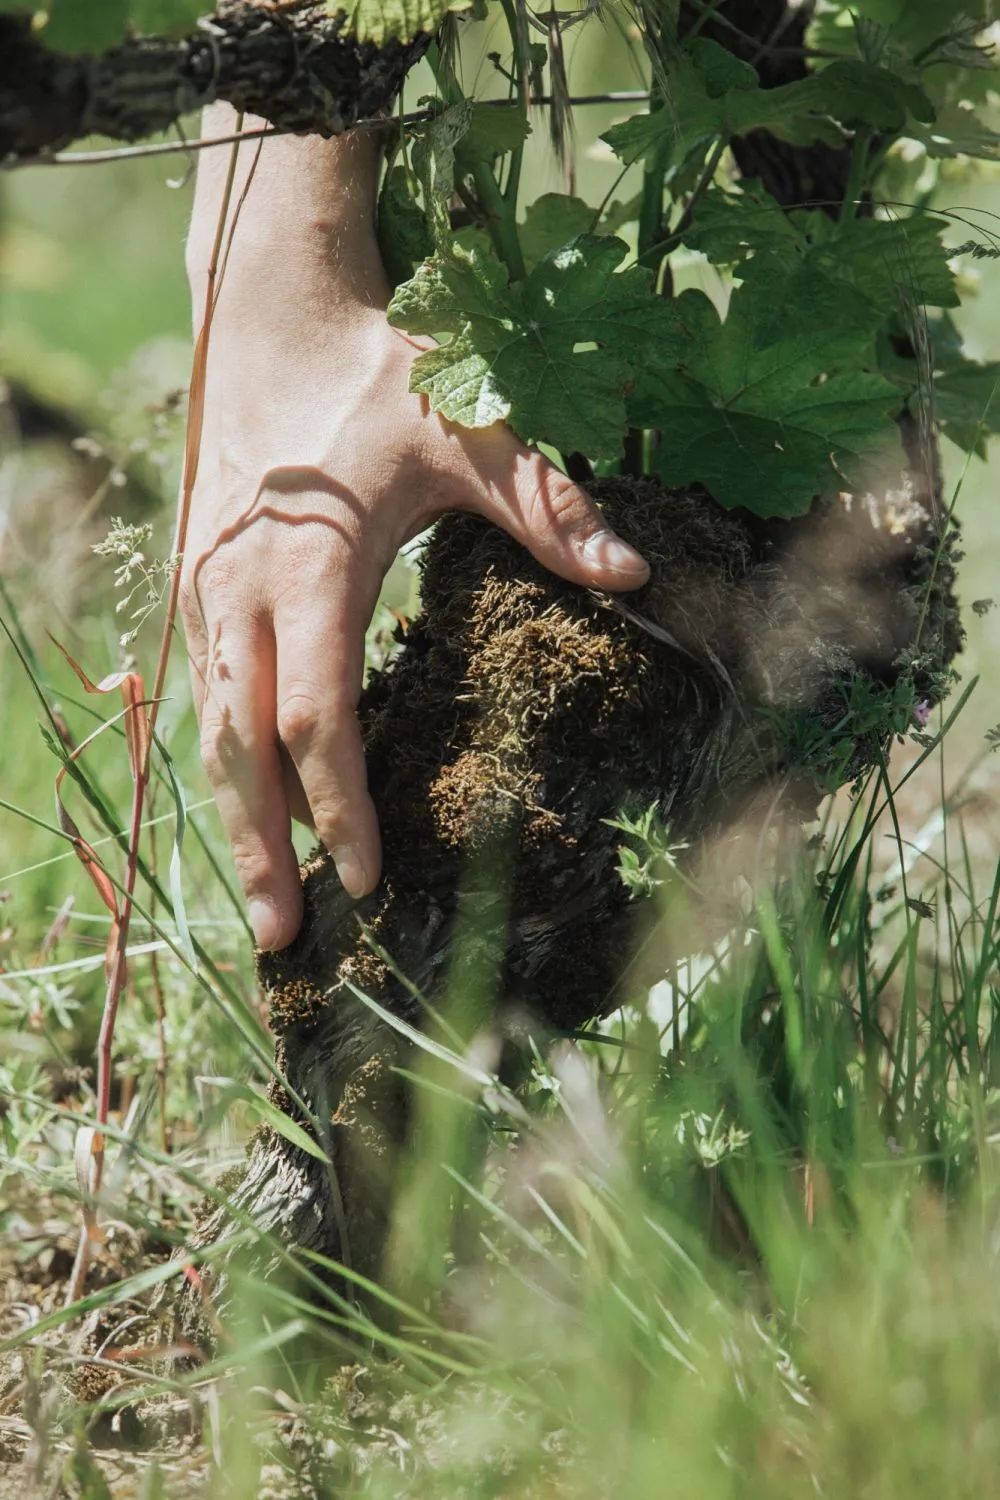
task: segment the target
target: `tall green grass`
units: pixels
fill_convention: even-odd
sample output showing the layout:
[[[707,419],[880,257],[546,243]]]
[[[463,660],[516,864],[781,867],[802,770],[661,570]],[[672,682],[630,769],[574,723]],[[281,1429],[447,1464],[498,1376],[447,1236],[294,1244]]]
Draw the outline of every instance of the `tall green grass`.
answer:
[[[455,1020],[488,1007],[493,977],[480,972],[481,994],[457,993],[413,1050],[419,1131],[400,1173],[391,1290],[336,1280],[314,1256],[283,1277],[233,1273],[230,1306],[208,1363],[179,1357],[164,1323],[152,1338],[146,1309],[154,1284],[179,1282],[184,1260],[163,1258],[184,1241],[199,1198],[224,1192],[218,1169],[239,1155],[227,1144],[253,1120],[246,1092],[205,1084],[198,1099],[170,1091],[174,1152],[157,1145],[150,1076],[116,1126],[103,1214],[116,1227],[92,1291],[75,1308],[7,1315],[9,1368],[36,1393],[14,1433],[50,1479],[65,1469],[80,1495],[102,1495],[116,1423],[140,1449],[128,1460],[160,1494],[260,1494],[487,1496],[930,1497],[992,1494],[1000,1448],[1000,1309],[996,1295],[1000,869],[972,852],[959,811],[927,808],[920,828],[898,784],[933,773],[963,706],[961,698],[906,771],[877,773],[810,838],[770,857],[774,877],[747,891],[743,920],[648,997],[642,991],[588,1038],[540,1043],[516,1091],[494,1075],[488,1025],[461,1046]],[[6,1230],[38,1233],[20,1252],[24,1302],[44,1217],[71,1225],[78,1191],[68,1159],[74,1125],[89,1116],[85,1085],[73,1101],[54,1099],[55,1056],[40,1049],[28,1082],[5,1062]],[[178,988],[187,963],[162,892],[148,928],[167,939],[171,984]],[[107,1379],[72,1334],[91,1319],[113,1353]],[[192,1472],[178,1471],[176,1430],[193,1422],[204,1442]],[[698,891],[668,889],[662,920],[673,925]],[[114,1368],[133,1318],[142,1332],[133,1359]],[[203,996],[229,1004],[210,965],[200,970]]]

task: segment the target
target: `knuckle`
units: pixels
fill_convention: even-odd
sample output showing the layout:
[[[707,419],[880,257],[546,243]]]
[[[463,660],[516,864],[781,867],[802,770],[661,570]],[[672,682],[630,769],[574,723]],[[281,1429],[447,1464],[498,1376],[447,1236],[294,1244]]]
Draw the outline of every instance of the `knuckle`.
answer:
[[[241,569],[233,558],[220,551],[210,551],[202,553],[187,553],[182,561],[178,595],[178,606],[187,629],[204,631],[207,616],[215,619],[235,611],[242,598],[241,592],[247,571],[245,566]]]
[[[311,694],[302,690],[295,690],[286,695],[279,706],[277,716],[277,725],[279,738],[293,755],[297,747],[305,745],[315,738],[319,730],[321,719],[318,703]]]
[[[527,506],[527,518],[530,529],[535,533],[549,535],[563,533],[580,528],[590,520],[592,504],[575,484],[563,475],[545,475],[534,489]]]
[[[246,571],[246,559],[239,560],[230,548],[216,546],[205,553],[193,563],[191,571],[192,583],[203,597],[224,595],[239,588]]]
[[[212,787],[217,787],[229,779],[234,758],[239,748],[238,739],[231,725],[217,714],[204,714],[200,726],[199,745],[202,763]]]
[[[233,863],[242,889],[248,894],[261,891],[273,883],[273,870],[272,863],[264,847],[254,840],[234,838],[231,846]]]
[[[182,563],[178,588],[178,608],[182,618],[189,629],[192,624],[200,623],[201,613],[197,592],[197,583],[193,566]]]
[[[317,832],[324,843],[338,842],[350,823],[351,803],[349,798],[335,792],[319,797],[314,796],[310,800],[310,807]]]
[[[206,734],[203,726],[200,742],[200,756],[204,770],[211,785],[216,788],[225,781],[224,762],[219,750],[214,732]]]

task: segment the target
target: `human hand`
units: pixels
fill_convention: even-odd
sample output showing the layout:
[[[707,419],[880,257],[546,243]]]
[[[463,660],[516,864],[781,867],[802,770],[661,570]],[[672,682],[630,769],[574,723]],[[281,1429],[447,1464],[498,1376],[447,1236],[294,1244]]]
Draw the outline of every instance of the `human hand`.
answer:
[[[559,469],[521,444],[504,424],[473,431],[448,424],[407,388],[418,345],[388,325],[383,310],[387,288],[369,275],[364,295],[344,297],[344,274],[325,284],[286,271],[266,275],[258,262],[254,277],[237,270],[223,290],[210,344],[204,433],[182,569],[181,608],[187,634],[204,761],[232,849],[257,942],[263,950],[284,947],[295,937],[302,916],[301,882],[290,834],[291,817],[313,824],[349,894],[357,899],[375,887],[381,866],[376,812],[367,790],[362,741],[356,711],[362,684],[365,635],[384,576],[401,546],[449,508],[473,511],[504,527],[545,565],[572,582],[609,589],[638,588],[649,574],[640,556],[608,530],[599,510]]]

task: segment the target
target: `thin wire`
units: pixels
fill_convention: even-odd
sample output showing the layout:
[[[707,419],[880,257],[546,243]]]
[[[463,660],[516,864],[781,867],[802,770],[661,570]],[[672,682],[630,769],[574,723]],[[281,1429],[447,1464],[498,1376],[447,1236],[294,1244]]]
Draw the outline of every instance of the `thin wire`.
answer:
[[[0,170],[8,171],[37,166],[46,167],[72,165],[83,166],[102,165],[121,161],[193,152],[217,146],[294,133],[271,126],[217,137],[155,143],[130,147],[52,153],[20,158],[10,158],[0,163]],[[354,130],[385,129],[400,124],[407,125],[423,123],[434,118],[435,110],[423,109],[404,114],[360,119],[342,133],[347,134]],[[643,103],[649,100],[649,91],[626,90],[573,97],[568,101],[573,108],[595,105]],[[510,101],[506,99],[477,101],[477,106],[489,108],[510,108]],[[533,107],[543,107],[552,103],[551,95],[533,95],[528,103]]]

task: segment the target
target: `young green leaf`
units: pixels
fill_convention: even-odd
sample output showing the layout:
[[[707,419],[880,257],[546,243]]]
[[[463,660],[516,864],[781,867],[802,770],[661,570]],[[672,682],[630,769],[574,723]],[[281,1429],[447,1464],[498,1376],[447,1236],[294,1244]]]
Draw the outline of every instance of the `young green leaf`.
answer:
[[[942,223],[931,216],[916,213],[912,218],[887,220],[863,219],[839,224],[820,214],[810,215],[806,228],[810,243],[803,262],[805,271],[848,284],[869,301],[875,313],[890,314],[899,304],[901,294],[913,303],[934,307],[955,307],[960,304],[954,274],[949,265],[949,251],[942,243]]]
[[[720,98],[731,91],[754,90],[759,87],[759,77],[755,68],[750,64],[738,58],[730,51],[707,37],[697,36],[688,42],[685,51],[702,75],[707,94],[712,98]]]
[[[447,238],[450,228],[447,206],[455,188],[457,146],[468,131],[472,121],[473,107],[471,101],[464,100],[443,110],[417,131],[412,151],[413,166],[421,182],[428,220],[435,238]]]
[[[52,0],[40,9],[45,11],[45,23],[39,34],[52,50],[74,53],[97,52],[113,46],[124,40],[130,17],[129,0],[89,0],[88,4],[82,5],[76,0]],[[26,5],[22,9],[32,8]]]
[[[389,321],[413,333],[452,335],[446,344],[420,356],[414,364],[411,388],[428,396],[434,409],[465,426],[484,426],[505,418],[526,441],[544,441],[564,451],[580,451],[599,458],[618,454],[625,429],[624,391],[637,366],[652,358],[672,332],[674,318],[670,303],[654,295],[649,273],[637,267],[616,271],[628,248],[618,239],[585,235],[545,257],[523,281],[510,285],[499,261],[479,245],[421,265],[412,281],[399,288],[389,308]]]
[[[580,198],[557,193],[547,193],[540,197],[527,208],[523,225],[520,231],[520,241],[526,264],[530,268],[551,252],[565,245],[578,236],[590,232],[594,222],[595,210]]]
[[[0,0],[0,12],[19,11],[33,14],[39,36],[51,50],[79,54],[97,53],[121,44],[131,32],[151,36],[176,36],[191,31],[201,17],[212,10],[211,0]]]
[[[737,268],[753,256],[772,255],[790,262],[802,253],[804,238],[794,219],[766,190],[757,179],[745,179],[737,191],[727,191],[715,186],[708,189],[695,208],[691,222],[684,231],[684,242],[689,248],[703,253],[715,265]]]
[[[412,276],[414,266],[433,252],[433,243],[424,211],[411,192],[410,176],[402,165],[394,165],[385,175],[378,201],[378,238],[382,261],[391,284],[395,287]]]
[[[420,103],[436,110],[431,120],[416,129],[412,155],[413,167],[421,182],[427,218],[435,241],[445,243],[450,239],[449,201],[455,192],[456,182],[472,174],[481,162],[491,167],[497,157],[518,148],[530,132],[530,127],[522,112],[514,106],[501,108],[478,104],[466,99],[443,109],[434,98],[421,98]]]
[[[649,114],[636,116],[606,132],[602,138],[626,165],[652,154],[665,163],[682,162],[699,144],[710,138],[730,139],[763,128],[801,146],[820,139],[837,144],[841,137],[832,121],[847,127],[899,132],[910,116],[925,123],[934,120],[934,109],[923,89],[886,68],[843,58],[802,80],[768,89],[749,83],[745,70],[736,75],[729,66],[712,60],[719,54],[731,63],[731,56],[715,44],[704,40],[696,50],[681,54],[670,70],[667,103]]]
[[[652,363],[640,373],[628,407],[633,424],[662,429],[658,464],[669,484],[702,483],[723,506],[741,506],[765,516],[790,516],[806,512],[816,494],[857,484],[870,487],[873,467],[892,455],[898,466],[899,438],[891,414],[901,405],[898,391],[887,379],[864,368],[874,362],[867,304],[840,286],[818,282],[790,287],[781,274],[759,270],[735,291],[725,324],[703,293],[685,292],[674,305],[673,367]]]
[[[327,0],[327,8],[331,14],[346,13],[346,30],[356,35],[359,40],[382,44],[389,40],[410,41],[420,33],[436,32],[448,14],[470,9],[473,0]]]
[[[964,156],[991,161],[1000,161],[1000,134],[988,124],[981,111],[961,102],[946,106],[932,125],[911,125],[907,134],[924,146],[929,156],[938,159],[953,159]]]
[[[864,219],[840,222],[819,211],[789,215],[757,182],[748,182],[739,193],[713,188],[703,197],[684,241],[717,264],[739,268],[750,260],[758,266],[764,263],[787,274],[843,282],[869,301],[875,320],[883,321],[898,310],[901,296],[911,303],[937,307],[955,307],[959,300],[939,219],[919,213],[907,219]]]
[[[975,452],[981,459],[986,459],[988,438],[1000,433],[1000,362],[979,363],[961,356],[935,377],[934,385],[934,415],[945,435],[964,452]]]
[[[943,433],[965,453],[974,453],[986,459],[988,437],[1000,433],[1000,362],[981,363],[966,357],[961,333],[949,315],[944,314],[928,322],[927,329],[933,372],[933,414]],[[895,347],[883,340],[879,348],[880,367],[889,378],[897,381],[909,400],[914,390],[913,362],[900,357]]]
[[[520,107],[513,104],[503,106],[481,103],[472,105],[468,126],[457,144],[456,154],[460,167],[467,172],[478,160],[492,165],[497,158],[514,150],[523,143],[531,132],[531,127]]]

